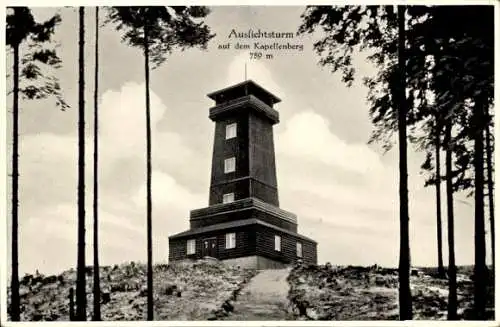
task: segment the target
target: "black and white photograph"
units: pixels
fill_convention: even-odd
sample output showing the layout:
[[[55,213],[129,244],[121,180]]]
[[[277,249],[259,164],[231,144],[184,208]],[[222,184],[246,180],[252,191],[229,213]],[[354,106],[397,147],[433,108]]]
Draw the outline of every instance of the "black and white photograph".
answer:
[[[498,42],[499,5],[493,1],[422,3],[351,3],[275,5],[149,4],[96,6],[75,3],[57,7],[43,2],[32,7],[12,2],[5,8],[5,119],[1,120],[5,143],[2,222],[0,305],[1,326],[20,322],[145,321],[227,323],[300,321],[305,325],[313,322],[434,320],[495,321],[495,97],[495,46]]]

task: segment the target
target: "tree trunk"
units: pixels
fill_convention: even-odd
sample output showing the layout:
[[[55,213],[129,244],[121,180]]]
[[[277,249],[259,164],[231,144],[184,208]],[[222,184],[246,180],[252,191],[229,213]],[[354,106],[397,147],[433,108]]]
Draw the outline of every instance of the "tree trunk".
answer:
[[[398,52],[399,84],[397,98],[399,109],[398,121],[399,141],[399,159],[400,181],[399,185],[400,207],[400,247],[399,270],[399,300],[400,320],[412,320],[412,303],[410,285],[410,258],[409,235],[408,189],[407,160],[407,141],[406,120],[407,112],[406,89],[406,71],[405,67],[406,63],[405,42],[405,16],[406,6],[398,6],[398,30],[399,34],[398,43]]]
[[[94,146],[93,169],[94,174],[93,183],[93,214],[94,218],[93,225],[93,267],[94,265],[93,274],[93,321],[101,321],[100,302],[100,283],[98,233],[99,228],[98,221],[98,89],[99,57],[99,43],[98,39],[99,33],[99,7],[96,7],[95,12],[95,64],[94,81],[95,85],[94,96]]]
[[[74,299],[74,289],[72,288],[70,288],[69,293],[68,300],[69,298],[69,319],[70,321],[74,321],[75,320],[75,316]]]
[[[79,7],[79,80],[78,131],[78,196],[77,200],[78,204],[78,251],[77,272],[76,291],[77,321],[86,321],[86,287],[85,264],[85,104],[84,93],[85,89],[84,74],[84,15],[84,7]]]
[[[491,142],[491,134],[489,127],[486,130],[486,140],[487,168],[487,172],[488,184],[487,182],[488,192],[489,211],[490,221],[491,252],[492,260],[492,271],[495,272],[495,234],[494,211],[494,192],[493,169],[493,158],[492,160],[493,145]]]
[[[448,120],[446,127],[446,135],[445,139],[446,149],[446,184],[447,206],[448,232],[448,244],[449,254],[448,273],[449,283],[448,306],[448,320],[457,320],[457,292],[456,269],[455,261],[454,238],[454,211],[453,198],[452,163],[451,134],[452,122]]]
[[[474,110],[474,161],[475,179],[474,184],[475,188],[474,192],[475,196],[475,255],[474,278],[474,307],[475,319],[480,320],[485,320],[486,292],[486,286],[487,274],[485,258],[485,233],[484,210],[484,147],[483,138],[485,114],[485,101],[476,99]]]
[[[146,145],[147,167],[147,291],[147,320],[150,321],[154,319],[153,288],[152,245],[152,206],[151,175],[152,171],[151,156],[152,158],[151,149],[151,133],[150,110],[149,76],[149,53],[148,34],[149,32],[147,18],[146,20],[144,30],[144,44],[145,66],[146,101]]]
[[[13,127],[12,136],[13,140],[12,159],[12,241],[12,265],[11,288],[11,305],[10,312],[12,321],[20,321],[20,308],[19,285],[18,256],[18,197],[18,178],[19,174],[18,159],[19,155],[18,136],[19,108],[19,42],[13,48],[14,54],[13,77]]]
[[[441,188],[440,190],[441,182],[441,178],[440,167],[441,163],[440,158],[440,151],[441,147],[440,140],[440,132],[439,123],[437,122],[438,118],[436,118],[436,128],[437,126],[435,146],[436,154],[435,152],[436,158],[436,206],[437,228],[437,235],[438,257],[438,274],[441,278],[445,276],[443,261],[442,248],[442,226],[441,203]]]

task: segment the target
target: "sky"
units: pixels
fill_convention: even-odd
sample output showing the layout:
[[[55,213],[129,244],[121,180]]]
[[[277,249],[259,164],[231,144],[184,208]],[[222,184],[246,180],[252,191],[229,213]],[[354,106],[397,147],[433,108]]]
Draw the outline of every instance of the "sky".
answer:
[[[354,59],[357,80],[350,89],[343,84],[339,76],[320,66],[312,47],[316,36],[297,36],[284,42],[303,44],[303,50],[267,51],[273,58],[250,59],[250,50],[219,49],[218,45],[236,41],[228,38],[232,29],[246,33],[247,29],[296,33],[304,7],[243,7],[214,7],[205,21],[216,35],[206,50],[194,49],[173,52],[164,64],[151,72],[153,232],[154,263],[164,263],[168,257],[168,236],[189,229],[189,211],[208,206],[208,197],[214,129],[214,123],[208,119],[209,108],[214,105],[206,94],[245,80],[246,63],[247,76],[283,100],[274,107],[280,112],[280,123],[274,127],[280,208],[297,214],[300,233],[318,241],[318,263],[397,266],[399,248],[398,147],[385,154],[380,146],[367,144],[372,128],[368,115],[367,90],[361,83],[361,77],[375,74],[376,70],[366,59],[366,54],[357,53]],[[54,73],[59,79],[66,100],[72,107],[64,112],[55,107],[53,99],[21,102],[20,125],[20,161],[19,264],[21,273],[31,272],[56,273],[77,265],[77,190],[78,16],[75,8],[36,8],[36,19],[47,18],[58,10],[63,19],[55,34],[63,67]],[[121,33],[108,25],[100,28],[99,117],[100,121],[99,204],[100,262],[104,265],[133,261],[144,262],[146,257],[145,135],[144,62],[140,50],[121,43]],[[433,266],[437,264],[435,188],[424,188],[425,176],[419,175],[424,156],[410,147],[408,151],[411,255],[413,266]],[[94,46],[94,7],[86,9],[86,160],[87,264],[92,264],[92,138]],[[457,193],[455,204],[456,263],[460,265],[473,263],[473,200]],[[11,154],[11,97],[7,95],[7,159]],[[442,228],[444,259],[447,263],[446,218]],[[9,214],[7,221],[8,261],[10,265],[10,237],[11,223]],[[7,54],[7,70],[12,68],[12,57]],[[10,214],[10,195],[6,206]],[[445,203],[441,211],[446,217]]]

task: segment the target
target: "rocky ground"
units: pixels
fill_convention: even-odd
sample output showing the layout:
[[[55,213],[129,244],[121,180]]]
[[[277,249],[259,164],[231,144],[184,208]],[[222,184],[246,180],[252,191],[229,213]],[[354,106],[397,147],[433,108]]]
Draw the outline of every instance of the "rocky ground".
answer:
[[[251,278],[255,275],[256,271],[229,267],[213,260],[201,260],[194,262],[188,262],[166,265],[158,265],[154,267],[155,320],[203,320],[214,319],[226,300],[232,297]],[[102,302],[101,311],[103,320],[146,320],[146,266],[133,263],[102,267],[100,272],[102,293],[101,298]],[[24,276],[21,281],[20,291],[21,299],[22,321],[69,321],[69,289],[75,287],[76,271],[70,270],[59,275],[45,276],[38,274]],[[88,267],[86,271],[87,279],[87,289],[88,317],[89,321],[92,314],[92,268]]]
[[[154,266],[155,320],[398,320],[398,278],[396,269],[387,269],[376,266],[368,267],[312,266],[298,265],[294,268],[271,271],[257,271],[226,266],[217,260],[207,259],[164,265]],[[146,320],[146,266],[133,263],[101,268],[101,311],[103,320]],[[67,321],[70,317],[69,292],[75,286],[76,272],[72,269],[59,275],[45,276],[38,274],[24,276],[20,283],[22,321]],[[446,319],[448,289],[446,279],[438,278],[435,269],[422,268],[412,272],[411,280],[414,319]],[[460,319],[470,319],[473,296],[472,270],[462,268],[457,275],[458,289],[458,313]],[[92,268],[88,266],[86,270],[87,282],[88,321],[92,315]],[[488,314],[493,320],[493,285],[491,277],[488,286]]]
[[[386,269],[375,266],[369,267],[333,267],[328,264],[324,266],[297,266],[291,272],[288,278],[290,286],[289,298],[296,319],[308,320],[398,320],[398,278],[396,269]],[[411,281],[414,319],[433,320],[437,319],[441,320],[446,319],[447,301],[448,292],[446,279],[437,278],[436,272],[431,269],[420,269],[412,272]],[[458,308],[459,319],[469,319],[473,295],[473,282],[470,277],[472,271],[460,271],[457,275],[458,291]],[[488,307],[488,313],[493,320],[493,284],[490,280]]]

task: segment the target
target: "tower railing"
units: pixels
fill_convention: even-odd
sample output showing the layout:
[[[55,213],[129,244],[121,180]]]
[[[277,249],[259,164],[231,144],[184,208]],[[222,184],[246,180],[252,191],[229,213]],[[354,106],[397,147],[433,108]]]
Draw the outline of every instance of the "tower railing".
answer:
[[[209,118],[214,121],[218,115],[219,116],[235,108],[240,108],[244,105],[249,105],[259,112],[263,114],[268,118],[274,123],[279,123],[279,113],[261,100],[253,95],[247,95],[220,104],[213,107],[209,109]]]

